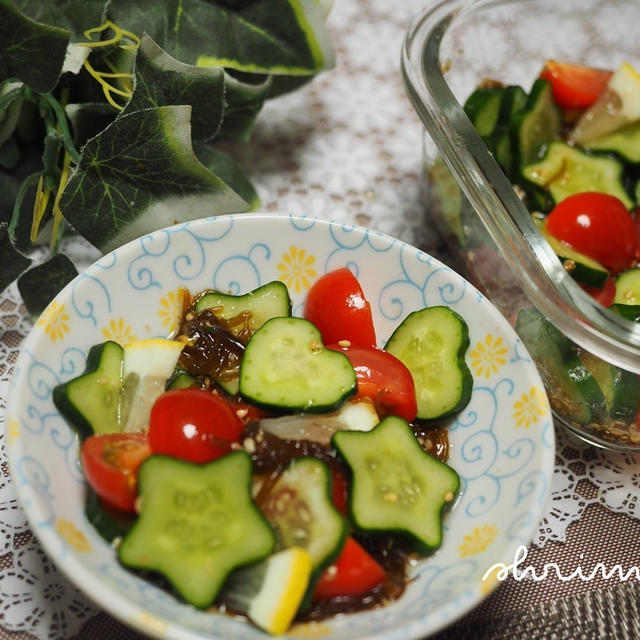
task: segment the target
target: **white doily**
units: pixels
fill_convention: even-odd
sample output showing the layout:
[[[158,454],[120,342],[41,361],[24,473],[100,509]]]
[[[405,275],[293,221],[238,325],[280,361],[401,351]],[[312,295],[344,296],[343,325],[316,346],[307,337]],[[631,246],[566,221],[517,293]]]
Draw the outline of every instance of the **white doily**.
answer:
[[[425,0],[407,0],[391,3],[386,0],[339,0],[328,18],[337,51],[337,66],[293,94],[267,104],[260,116],[252,141],[229,149],[252,179],[261,197],[263,209],[307,214],[362,224],[389,233],[442,257],[437,238],[429,232],[420,193],[421,157],[421,126],[406,97],[399,70],[400,47],[406,26]],[[0,628],[31,633],[41,639],[64,640],[76,634],[96,609],[51,565],[32,536],[16,499],[4,451],[5,434],[0,437]],[[539,547],[550,541],[564,541],[568,525],[578,520],[590,504],[599,503],[614,511],[640,517],[636,504],[640,480],[640,466],[634,456],[609,453],[578,445],[563,434],[558,434],[556,467],[548,510],[534,543]],[[8,382],[22,341],[31,327],[14,285],[0,295],[0,419],[3,431]],[[93,253],[84,246],[75,256],[79,265],[86,264]]]

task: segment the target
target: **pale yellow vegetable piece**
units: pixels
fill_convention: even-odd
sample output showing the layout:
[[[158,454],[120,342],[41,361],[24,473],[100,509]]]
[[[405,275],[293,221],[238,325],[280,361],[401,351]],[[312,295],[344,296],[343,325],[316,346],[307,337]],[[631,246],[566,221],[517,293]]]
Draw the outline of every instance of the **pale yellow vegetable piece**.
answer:
[[[164,392],[166,383],[173,373],[184,345],[181,341],[158,338],[137,341],[127,344],[124,348],[123,373],[123,400],[122,411],[124,432],[132,432],[144,430],[148,425],[151,408],[158,396]]]

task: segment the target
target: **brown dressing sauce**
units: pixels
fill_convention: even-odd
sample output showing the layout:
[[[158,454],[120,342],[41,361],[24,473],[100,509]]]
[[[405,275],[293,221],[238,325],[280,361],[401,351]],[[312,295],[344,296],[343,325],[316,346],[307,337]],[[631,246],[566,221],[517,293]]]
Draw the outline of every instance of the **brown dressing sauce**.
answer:
[[[396,536],[359,534],[351,534],[376,560],[386,571],[385,579],[370,591],[357,596],[343,596],[312,603],[307,610],[298,614],[296,620],[300,622],[322,620],[340,613],[349,613],[379,607],[399,598],[403,593],[408,581],[408,572],[411,561],[418,558],[407,542]],[[254,497],[259,507],[280,473],[295,459],[304,456],[312,456],[325,462],[328,466],[344,473],[345,469],[333,448],[310,441],[282,439],[261,429],[258,422],[250,422],[241,436],[241,442],[250,441],[252,446],[246,448],[250,450],[255,472],[259,479],[259,488]],[[444,463],[448,457],[449,447],[447,430],[436,426],[430,427],[411,425],[423,449]]]

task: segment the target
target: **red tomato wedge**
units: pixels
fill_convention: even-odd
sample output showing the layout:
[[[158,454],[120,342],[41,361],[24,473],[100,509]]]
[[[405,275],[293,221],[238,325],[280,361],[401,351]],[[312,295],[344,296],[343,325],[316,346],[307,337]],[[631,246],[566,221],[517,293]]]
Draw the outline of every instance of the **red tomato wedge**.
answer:
[[[584,192],[569,196],[556,205],[546,219],[546,228],[552,235],[616,273],[629,268],[634,261],[637,247],[634,220],[622,201],[611,195],[598,192]]]
[[[160,453],[199,463],[208,462],[221,456],[230,451],[232,443],[237,442],[244,425],[230,404],[216,395],[204,390],[188,388],[168,391],[158,397],[151,409],[149,428],[149,442],[153,453]]]
[[[338,559],[322,573],[316,585],[313,597],[314,601],[324,600],[340,596],[355,596],[365,593],[381,582],[386,575],[384,570],[370,554],[353,538],[349,536]]]
[[[331,468],[332,480],[332,500],[333,504],[336,508],[343,516],[347,515],[348,483],[345,473],[335,468]]]
[[[640,206],[634,210],[632,217],[634,223],[636,242],[636,260],[640,260]]]
[[[243,423],[245,425],[252,420],[258,420],[270,415],[268,412],[248,403],[236,396],[231,396],[224,394],[220,394],[218,397],[224,402],[229,405]]]
[[[369,397],[373,402],[381,417],[392,414],[401,417],[410,422],[416,417],[417,409],[415,387],[412,375],[405,365],[393,355],[376,347],[328,345],[331,349],[342,352],[349,358],[356,372],[357,384],[357,391],[356,398]]]
[[[137,468],[152,453],[146,434],[139,433],[91,435],[83,443],[81,453],[82,463],[86,479],[94,491],[109,505],[126,512],[134,513],[137,494]]]
[[[554,101],[560,109],[576,109],[580,110],[588,108],[598,99],[605,89],[612,75],[612,71],[592,68],[553,60],[548,60],[539,76],[550,82]]]
[[[584,290],[603,306],[608,307],[612,305],[615,298],[616,288],[614,281],[611,277],[608,277],[602,288],[590,287],[585,285],[581,285]]]
[[[365,346],[376,346],[376,340],[371,308],[357,279],[348,268],[342,268],[326,274],[316,281],[307,294],[304,309],[304,317],[315,325],[322,335],[324,344],[336,343],[342,340],[348,340],[353,344]]]

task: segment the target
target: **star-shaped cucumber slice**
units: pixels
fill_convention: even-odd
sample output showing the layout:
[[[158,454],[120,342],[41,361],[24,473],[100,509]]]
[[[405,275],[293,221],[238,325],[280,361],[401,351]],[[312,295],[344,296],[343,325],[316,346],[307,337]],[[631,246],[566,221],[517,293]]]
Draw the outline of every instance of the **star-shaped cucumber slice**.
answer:
[[[349,510],[352,521],[359,530],[375,533],[392,533],[404,536],[413,542],[418,551],[428,553],[439,547],[442,541],[442,512],[445,506],[452,501],[460,485],[459,475],[452,468],[424,451],[407,422],[397,416],[387,416],[370,432],[348,431],[337,431],[332,438],[332,443],[351,470],[352,482],[349,495]]]
[[[275,533],[253,501],[251,495],[251,460],[244,451],[235,451],[202,466],[167,456],[153,455],[140,466],[138,477],[141,505],[140,517],[118,547],[118,559],[127,567],[154,571],[163,575],[186,601],[198,608],[206,608],[212,604],[228,574],[235,568],[265,558],[275,548]]]

